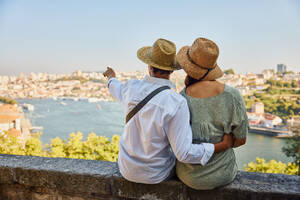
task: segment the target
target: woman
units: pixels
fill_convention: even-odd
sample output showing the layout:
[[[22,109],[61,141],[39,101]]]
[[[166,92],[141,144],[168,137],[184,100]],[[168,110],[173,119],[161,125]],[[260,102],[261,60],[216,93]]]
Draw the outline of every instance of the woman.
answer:
[[[234,142],[233,147],[237,147],[245,144],[249,125],[243,100],[238,90],[229,86],[220,83],[215,79],[222,77],[223,73],[216,63],[219,53],[218,47],[213,41],[203,38],[197,38],[191,47],[187,46],[181,48],[176,57],[178,64],[188,73],[185,81],[186,87],[181,93],[186,99],[190,108],[191,118],[191,123],[193,134],[193,143],[199,143],[204,142],[217,143],[221,141],[225,133],[232,133],[234,137]],[[200,165],[188,164],[177,161],[176,170],[179,179],[187,185],[192,188],[200,190],[206,190],[215,188],[229,183],[233,181],[237,173],[237,168],[235,155],[233,149],[230,148],[222,152],[215,153],[210,160],[205,166]]]

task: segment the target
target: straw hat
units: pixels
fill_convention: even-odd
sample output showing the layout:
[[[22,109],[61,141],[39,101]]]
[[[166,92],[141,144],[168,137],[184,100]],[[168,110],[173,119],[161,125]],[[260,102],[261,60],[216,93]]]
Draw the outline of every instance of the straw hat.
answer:
[[[182,47],[175,57],[178,63],[190,77],[199,80],[214,80],[219,78],[223,76],[223,72],[217,64],[217,59],[219,55],[219,49],[217,45],[212,41],[208,39],[204,38],[197,38],[194,42],[191,47],[187,46]]]
[[[159,39],[157,40],[156,40],[152,47],[150,46],[143,47],[138,50],[137,53],[138,58],[145,63],[157,68],[164,70],[171,71],[173,71],[177,69],[175,65],[176,47],[174,43],[170,41],[163,39]]]

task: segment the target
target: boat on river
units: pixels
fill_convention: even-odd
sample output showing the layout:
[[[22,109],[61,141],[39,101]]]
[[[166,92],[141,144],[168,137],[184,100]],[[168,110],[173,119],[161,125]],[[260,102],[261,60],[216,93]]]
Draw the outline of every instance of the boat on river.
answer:
[[[65,106],[68,105],[64,102],[60,102],[60,104]]]
[[[24,103],[22,106],[24,110],[25,109],[29,111],[34,111],[34,106],[33,105]]]
[[[100,99],[96,98],[88,98],[88,102],[91,103],[95,103],[100,101]]]

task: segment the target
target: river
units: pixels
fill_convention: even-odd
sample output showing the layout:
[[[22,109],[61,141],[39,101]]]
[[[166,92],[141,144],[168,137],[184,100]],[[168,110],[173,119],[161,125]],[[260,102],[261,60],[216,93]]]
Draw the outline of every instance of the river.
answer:
[[[21,99],[23,100],[18,100],[19,104],[26,103],[34,105],[35,110],[30,112],[26,111],[25,114],[30,120],[33,126],[41,126],[45,129],[42,130],[43,134],[41,137],[42,144],[50,143],[52,138],[59,137],[62,139],[67,139],[70,133],[81,131],[85,137],[90,133],[93,132],[99,135],[105,136],[110,139],[113,134],[117,134],[121,135],[124,127],[124,112],[122,106],[116,102],[106,102],[90,103],[86,100],[75,101],[71,100],[35,99]],[[246,145],[235,149],[235,151],[237,158],[237,163],[240,170],[243,170],[243,165],[255,160],[256,157],[261,157],[267,160],[273,159],[284,162],[289,162],[292,160],[286,157],[281,151],[281,149],[285,142],[285,139],[281,139],[249,133],[247,139]],[[65,102],[62,105],[61,102]]]

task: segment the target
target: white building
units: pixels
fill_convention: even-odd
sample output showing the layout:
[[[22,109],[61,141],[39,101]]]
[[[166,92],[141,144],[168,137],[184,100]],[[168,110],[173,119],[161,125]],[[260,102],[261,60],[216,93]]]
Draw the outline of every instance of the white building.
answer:
[[[21,117],[18,111],[18,110],[17,106],[7,104],[4,104],[0,105],[0,130],[8,131],[9,132],[13,133],[13,135],[17,136],[21,135],[21,122],[20,124]]]
[[[269,79],[273,77],[274,75],[275,74],[273,69],[265,69],[267,70],[263,70],[262,72],[264,79]]]
[[[282,119],[279,117],[278,116],[267,113],[265,114],[264,115],[265,120],[264,122],[265,126],[270,128],[274,128],[273,127],[278,125],[281,123],[282,123]]]
[[[261,102],[257,102],[253,104],[252,107],[252,112],[256,114],[264,114],[264,104]]]

